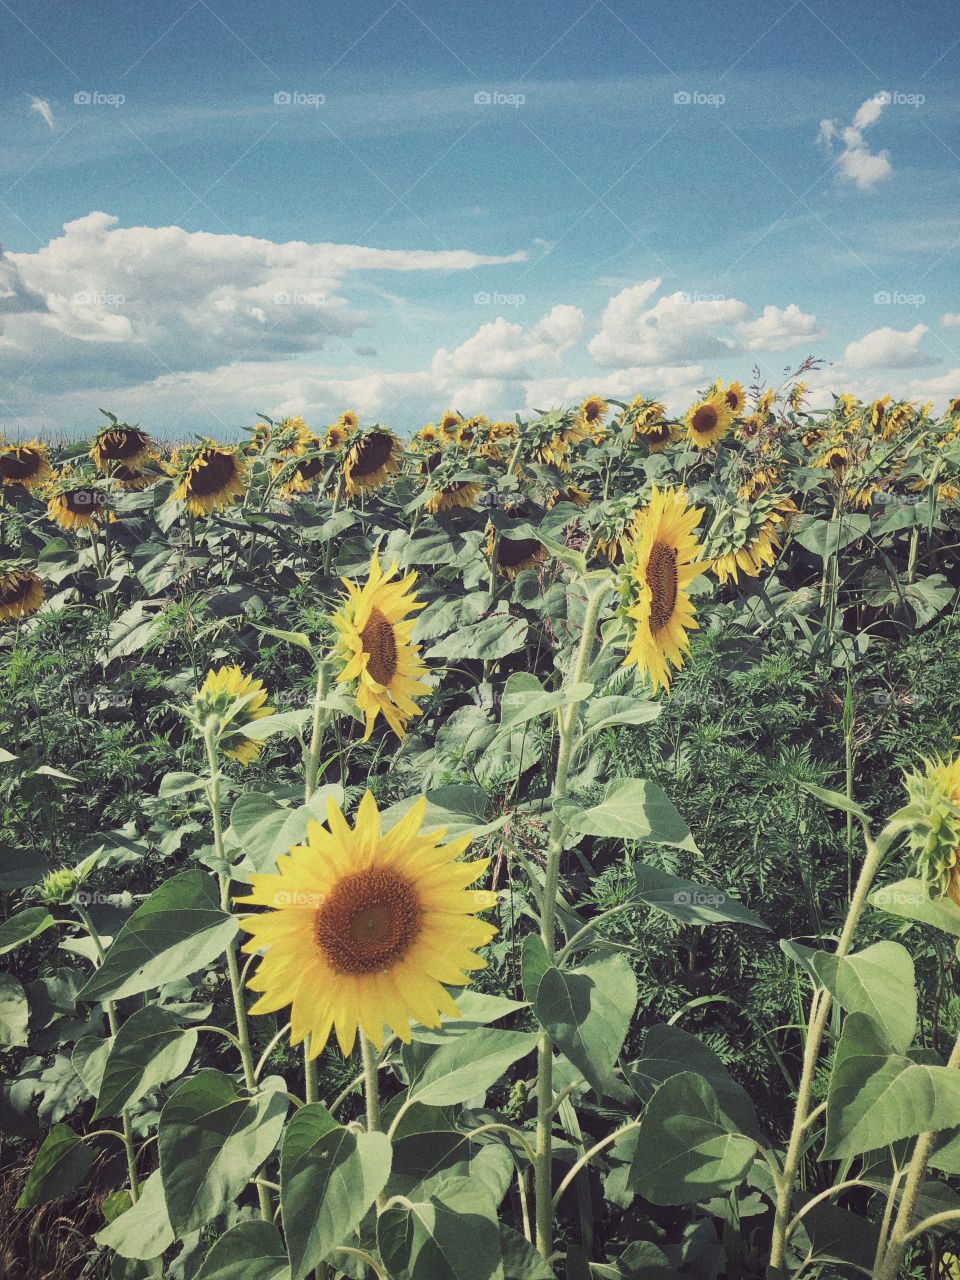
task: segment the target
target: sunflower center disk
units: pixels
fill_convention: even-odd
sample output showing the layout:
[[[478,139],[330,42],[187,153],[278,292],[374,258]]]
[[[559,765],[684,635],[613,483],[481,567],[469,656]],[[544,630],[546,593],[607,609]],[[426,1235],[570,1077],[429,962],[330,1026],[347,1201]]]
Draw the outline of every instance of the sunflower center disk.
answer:
[[[108,434],[101,442],[101,452],[106,459],[117,461],[122,461],[138,453],[143,446],[143,438],[137,434],[128,432]]]
[[[0,606],[22,603],[28,595],[31,585],[31,579],[25,575],[15,573],[0,579]]]
[[[372,474],[389,461],[392,449],[392,441],[389,436],[379,433],[374,433],[364,437],[357,447],[356,458],[353,468],[353,474],[357,476],[367,476]]]
[[[675,549],[656,541],[650,551],[646,572],[646,582],[651,594],[650,613],[650,626],[655,634],[668,624],[673,615],[677,602],[679,585],[677,567],[677,554]]]
[[[103,493],[97,490],[81,488],[64,493],[64,500],[70,512],[75,515],[84,515],[103,505],[104,499]]]
[[[7,479],[16,480],[28,478],[38,469],[39,457],[24,451],[14,454],[8,454],[0,459],[0,475]]]
[[[220,493],[234,478],[236,471],[235,459],[229,454],[212,452],[203,455],[205,465],[197,467],[189,476],[189,490],[194,496],[207,497]]]
[[[718,416],[716,410],[710,406],[701,406],[692,417],[692,429],[699,434],[707,434],[717,426]]]
[[[497,558],[500,565],[504,567],[511,568],[521,564],[536,553],[540,545],[535,539],[513,539],[501,538],[498,547]]]
[[[364,653],[368,655],[367,672],[378,684],[388,686],[397,672],[397,645],[393,626],[381,611],[374,607],[366,624],[360,633],[360,637]]]
[[[397,872],[383,868],[364,871],[344,877],[316,913],[315,934],[317,942],[333,969],[340,974],[364,975],[385,970],[405,956],[420,932],[420,904],[412,884]]]

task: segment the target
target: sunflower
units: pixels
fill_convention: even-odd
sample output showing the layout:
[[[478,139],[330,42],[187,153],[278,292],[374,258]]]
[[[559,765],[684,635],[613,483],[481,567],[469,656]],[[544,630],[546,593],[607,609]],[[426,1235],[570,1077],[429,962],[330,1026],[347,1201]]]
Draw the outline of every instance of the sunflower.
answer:
[[[5,565],[0,564],[0,622],[16,620],[36,613],[45,598],[45,592],[40,579],[33,570],[9,564]]]
[[[266,704],[268,695],[261,681],[244,675],[237,664],[209,671],[202,685],[193,697],[190,717],[202,735],[212,726],[213,733],[224,754],[245,765],[256,759],[262,749],[263,741],[249,736],[245,731],[253,723],[274,713],[274,709]]]
[[[456,431],[456,443],[469,450],[480,435],[484,435],[489,427],[488,419],[480,414],[461,422]]]
[[[274,477],[284,477],[279,492],[284,499],[308,492],[322,475],[324,470],[324,460],[321,454],[328,446],[326,440],[322,440],[304,424],[297,428],[293,439],[287,447],[281,449],[278,458],[272,465],[271,471]],[[326,432],[328,437],[333,427]]]
[[[864,423],[876,434],[882,434],[886,409],[891,399],[890,395],[885,395],[874,400],[868,407],[864,417]]]
[[[704,549],[705,556],[712,561],[711,569],[722,586],[728,581],[738,582],[740,571],[750,577],[757,577],[764,566],[772,566],[779,548],[781,528],[792,516],[798,514],[795,504],[783,495],[768,494],[757,500],[749,510],[732,508],[717,520],[705,540]]]
[[[951,415],[960,414],[960,396],[950,401],[947,412]]]
[[[185,503],[189,512],[195,516],[202,516],[223,509],[245,493],[245,466],[236,449],[220,445],[210,440],[204,440],[196,447],[186,450],[175,450],[172,460],[175,477],[178,482],[169,500],[178,500]]]
[[[459,1010],[443,984],[465,986],[470,971],[486,967],[474,951],[494,938],[497,929],[475,915],[497,904],[494,892],[468,889],[486,870],[490,859],[461,862],[469,836],[443,843],[444,829],[421,832],[427,801],[421,797],[390,831],[383,832],[375,799],[368,790],[361,800],[353,829],[334,802],[328,799],[326,826],[308,820],[306,842],[278,859],[277,874],[252,876],[250,895],[237,902],[273,909],[241,917],[238,924],[252,935],[242,950],[265,953],[248,985],[261,996],[251,1008],[253,1014],[270,1013],[291,1005],[291,1044],[309,1039],[309,1057],[320,1054],[333,1031],[345,1056],[352,1052],[358,1029],[378,1050],[383,1048],[385,1024],[404,1044],[411,1041],[411,1019],[435,1029],[443,1016],[459,1017]]]
[[[735,381],[728,384],[723,394],[726,404],[734,415],[737,416],[741,413],[746,402],[746,394],[742,385],[739,381]]]
[[[812,463],[812,467],[829,469],[836,475],[842,474],[850,463],[849,451],[843,445],[832,445],[828,450]]]
[[[327,429],[324,436],[323,447],[329,451],[337,451],[343,448],[350,438],[350,432],[345,428],[337,424],[332,424]]]
[[[660,490],[654,485],[649,505],[636,515],[626,561],[626,583],[631,601],[626,614],[636,625],[624,665],[634,664],[647,673],[654,689],[669,689],[671,665],[678,669],[682,666],[684,653],[689,652],[688,631],[698,627],[685,587],[701,572],[700,558],[703,551],[692,532],[703,518],[704,510],[688,507],[686,491],[682,488]]]
[[[409,595],[418,576],[412,571],[398,581],[391,581],[396,571],[395,565],[384,576],[375,551],[371,558],[367,581],[362,588],[343,578],[349,596],[332,620],[339,636],[335,652],[342,666],[337,682],[357,681],[356,703],[366,720],[364,742],[370,737],[378,714],[382,714],[398,737],[404,738],[407,722],[421,711],[413,697],[428,693],[431,688],[420,679],[428,671],[420,656],[419,646],[409,642],[414,622],[406,617],[426,604]]]
[[[851,393],[842,393],[835,396],[835,408],[838,415],[845,419],[850,418],[855,414],[858,406],[858,398]]]
[[[90,449],[90,455],[99,472],[104,475],[112,475],[118,466],[139,473],[143,465],[152,457],[152,443],[149,436],[137,426],[119,423],[114,420],[112,424],[98,432]]]
[[[341,413],[336,423],[350,434],[357,430],[359,422],[359,418],[357,412],[348,410]]]
[[[484,490],[484,486],[478,483],[470,481],[464,481],[450,484],[439,490],[425,504],[427,510],[433,513],[455,509],[471,509],[475,507],[480,496]]]
[[[797,381],[791,388],[788,394],[787,401],[789,408],[795,412],[800,409],[804,400],[808,388],[806,383],[802,381]]]
[[[665,424],[666,409],[662,403],[655,401],[648,401],[638,396],[630,405],[626,417],[632,428],[634,442],[655,435],[661,431]]]
[[[598,395],[590,395],[580,404],[578,412],[578,419],[585,429],[585,434],[600,434],[600,429],[609,412],[609,406],[606,400]]]
[[[706,449],[723,437],[733,420],[733,413],[722,394],[714,392],[690,408],[685,416],[688,438],[695,448]]]
[[[156,475],[132,469],[122,464],[112,464],[111,466],[109,478],[123,490],[131,492],[139,492],[149,487],[155,481]]]
[[[429,451],[439,446],[441,432],[434,423],[427,423],[414,434],[410,446],[412,452]]]
[[[567,459],[570,441],[568,436],[564,433],[556,433],[545,440],[540,444],[537,451],[540,461],[546,464],[555,466],[559,470],[565,472],[570,471],[570,465]]]
[[[645,430],[642,436],[651,454],[662,453],[677,437],[677,428],[670,422],[660,422],[652,425]]]
[[[882,433],[883,439],[889,439],[893,436],[914,417],[916,410],[915,406],[908,402],[901,402],[894,405],[886,411],[883,420]]]
[[[488,559],[492,557],[496,545],[496,566],[499,573],[509,579],[515,579],[523,570],[534,569],[547,559],[547,549],[535,538],[511,538],[502,533],[497,540],[491,527],[488,533],[485,549]]]
[[[8,444],[0,445],[0,484],[6,486],[19,485],[28,492],[49,479],[52,473],[46,446],[35,440],[24,444]]]
[[[454,443],[462,420],[460,415],[452,410],[447,410],[439,416],[437,426],[442,438],[445,443]]]
[[[47,502],[47,516],[66,530],[92,530],[110,518],[107,506],[107,493],[101,485],[105,482],[94,479],[92,471],[66,469],[45,493],[49,495]]]
[[[574,485],[569,485],[564,488],[554,490],[547,502],[547,508],[551,509],[559,503],[568,503],[582,510],[586,509],[590,502],[590,492]]]
[[[359,436],[351,445],[346,454],[343,466],[346,493],[350,496],[374,491],[380,488],[391,474],[397,471],[402,451],[402,445],[389,430],[375,428]]]

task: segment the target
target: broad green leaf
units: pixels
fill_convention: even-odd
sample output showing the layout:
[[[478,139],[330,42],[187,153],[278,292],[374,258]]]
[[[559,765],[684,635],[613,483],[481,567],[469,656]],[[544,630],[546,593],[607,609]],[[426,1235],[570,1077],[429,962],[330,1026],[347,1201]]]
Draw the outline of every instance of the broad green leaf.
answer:
[[[336,1247],[347,1242],[386,1184],[391,1168],[391,1142],[382,1132],[364,1133],[336,1124],[321,1104],[308,1104],[297,1111],[286,1128],[281,1153],[281,1205],[293,1280],[299,1280],[329,1257]]]
[[[0,845],[0,891],[4,892],[25,887],[39,882],[52,868],[50,861],[34,849],[4,847]]]
[[[564,818],[571,831],[589,835],[627,840],[637,840],[678,846],[693,852],[698,851],[693,837],[671,801],[660,788],[645,779],[622,779],[610,783],[603,800],[596,806],[583,810],[564,807]]]
[[[918,879],[908,878],[874,890],[869,896],[869,902],[876,908],[893,915],[936,928],[953,936],[960,937],[960,907],[947,897],[932,898],[928,888]]]
[[[671,1077],[686,1071],[691,1071],[707,1080],[713,1089],[723,1112],[728,1115],[741,1132],[750,1136],[758,1136],[759,1128],[754,1106],[745,1090],[729,1076],[719,1056],[697,1037],[673,1025],[657,1024],[649,1029],[644,1038],[642,1056],[630,1066],[627,1073],[631,1084],[647,1083],[641,1096],[646,1097],[658,1086]]]
[[[23,987],[13,975],[0,972],[0,1048],[8,1049],[27,1046],[28,1040],[29,1003]]]
[[[622,725],[639,725],[649,723],[658,718],[663,709],[663,704],[634,697],[619,695],[612,695],[591,700],[585,710],[582,731],[583,738],[607,728]]]
[[[101,1246],[112,1250],[123,1259],[147,1260],[158,1257],[173,1244],[175,1236],[166,1208],[160,1171],[156,1170],[141,1184],[139,1200],[94,1236],[94,1241]]]
[[[205,1068],[178,1088],[161,1110],[158,1132],[158,1147],[165,1197],[170,1220],[179,1234],[195,1229],[226,1210],[274,1149],[280,1137],[289,1102],[283,1092],[269,1089],[250,1099],[241,1095],[229,1078],[213,1068]]]
[[[250,792],[241,795],[235,803],[231,812],[231,829],[256,873],[275,873],[277,857],[288,853],[291,847],[302,844],[306,841],[308,820],[325,822],[327,798],[331,798],[339,805],[343,805],[343,792],[340,786],[334,784],[318,787],[309,804],[292,808],[281,805],[272,797],[264,793]]]
[[[99,1095],[104,1071],[113,1042],[112,1038],[102,1038],[98,1036],[91,1035],[83,1037],[76,1042],[71,1055],[71,1064],[91,1095],[95,1098]]]
[[[513,616],[505,611],[499,611],[489,616],[480,619],[469,626],[459,629],[432,646],[423,656],[427,659],[441,658],[453,662],[469,659],[491,661],[501,659],[521,649],[525,643],[529,624],[522,618]]]
[[[821,559],[826,559],[865,535],[870,529],[870,515],[850,514],[839,520],[800,516],[793,537],[797,543]]]
[[[812,1257],[819,1261],[828,1261],[852,1264],[860,1269],[857,1274],[869,1275],[872,1269],[879,1235],[879,1224],[833,1204],[822,1203],[805,1214],[800,1223],[800,1238],[805,1233],[810,1242]]]
[[[555,1274],[552,1268],[548,1266],[535,1248],[520,1232],[501,1222],[500,1229],[500,1249],[502,1260],[504,1280],[555,1280]]]
[[[275,713],[257,720],[249,731],[259,740],[265,740],[277,735],[285,737],[295,737],[301,733],[312,717],[312,709],[302,709],[294,711]]]
[[[305,633],[264,626],[258,626],[259,630],[272,637],[301,648],[310,653],[314,652],[314,644]]]
[[[914,983],[914,968],[912,959],[904,947],[892,941],[881,941],[866,948],[861,952],[840,958],[830,953],[790,944],[790,950],[798,954],[847,1012],[859,1012],[872,1017],[881,1027],[894,1050],[903,1054],[913,1041],[917,1028],[917,995]]]
[[[35,938],[55,923],[54,919],[44,906],[26,909],[12,916],[0,927],[0,955],[10,952],[22,944]]]
[[[504,1280],[504,1271],[500,1253],[500,1233],[495,1204],[484,1188],[468,1178],[451,1177],[427,1200],[389,1209],[378,1218],[377,1237],[381,1256],[389,1275],[422,1278],[426,1280]]]
[[[431,1056],[419,1077],[411,1083],[409,1098],[423,1104],[445,1106],[463,1102],[489,1089],[511,1065],[531,1052],[537,1043],[537,1034],[505,1031],[484,1027],[440,1046]]]
[[[607,1090],[637,1002],[637,982],[631,966],[623,955],[615,955],[569,969],[548,968],[538,986],[534,1007],[538,1021],[550,1034],[557,1048],[574,1064],[601,1097]]]
[[[650,1242],[638,1241],[629,1245],[614,1263],[592,1265],[590,1269],[591,1274],[601,1280],[683,1280],[680,1274],[670,1264],[662,1250]]]
[[[413,1039],[425,1043],[442,1044],[455,1037],[466,1034],[478,1027],[487,1025],[526,1007],[527,1002],[510,1000],[505,997],[483,994],[467,988],[462,990],[453,997],[461,1015],[459,1019],[445,1018],[439,1030],[415,1025],[412,1029]]]
[[[851,814],[861,819],[867,820],[867,815],[860,805],[842,793],[832,790],[822,788],[810,783],[800,781],[799,785],[803,790],[809,793],[829,806]]]
[[[237,928],[234,918],[222,910],[216,881],[198,868],[184,872],[161,884],[127,921],[108,950],[104,963],[77,995],[79,1000],[100,1001],[135,995],[180,979],[204,967],[223,953],[235,935]]]
[[[893,1052],[875,1021],[863,1013],[852,1013],[846,1018],[834,1061],[827,1100],[827,1124],[823,1158],[843,1158],[886,1147],[894,1142],[924,1132],[960,1126],[960,1072],[946,1067],[927,1065]]]
[[[48,1133],[38,1153],[16,1204],[17,1210],[54,1200],[70,1193],[83,1181],[92,1165],[95,1152],[66,1124],[55,1124]]]
[[[536,933],[528,933],[523,940],[521,956],[521,984],[525,998],[531,1005],[535,1002],[541,982],[551,963],[541,938]]]
[[[183,1029],[172,1012],[155,1005],[148,1005],[136,1011],[121,1025],[105,1066],[94,1119],[104,1115],[118,1115],[121,1109],[137,1101],[157,1085],[180,1075],[187,1069],[197,1042],[197,1030]]]
[[[756,1141],[739,1133],[736,1124],[722,1110],[710,1082],[691,1072],[684,1072],[670,1077],[658,1087],[642,1115],[629,1185],[653,1203],[662,1205],[689,1204],[729,1191],[738,1184],[755,1157]]]
[[[482,788],[472,783],[459,783],[426,791],[427,802],[422,827],[425,832],[442,828],[449,840],[469,835],[474,839],[503,827],[506,820],[503,816],[489,821],[485,818],[491,802]],[[418,800],[420,796],[412,796],[392,805],[381,813],[382,828],[389,831]]]
[[[546,715],[561,707],[584,701],[593,692],[593,684],[583,683],[553,691],[546,691],[536,676],[525,672],[510,674],[506,681],[501,697],[501,708],[500,725],[501,730],[515,727],[537,717]]]
[[[650,864],[636,863],[634,869],[638,896],[640,900],[684,923],[703,925],[719,923],[738,923],[764,929],[769,928],[757,915],[734,898],[722,891],[671,875]]]
[[[275,1224],[257,1220],[240,1222],[219,1238],[208,1253],[194,1280],[290,1280],[290,1271],[286,1252],[279,1232]]]

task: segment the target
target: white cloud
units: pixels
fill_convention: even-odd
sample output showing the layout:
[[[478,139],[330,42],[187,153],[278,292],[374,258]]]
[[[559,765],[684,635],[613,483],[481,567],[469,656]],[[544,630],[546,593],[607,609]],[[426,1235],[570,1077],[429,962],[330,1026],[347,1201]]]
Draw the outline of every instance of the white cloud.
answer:
[[[606,368],[634,365],[652,366],[720,358],[738,344],[729,327],[750,317],[750,308],[740,300],[692,295],[679,291],[661,298],[650,308],[646,304],[662,283],[657,279],[651,279],[639,285],[628,287],[611,299],[603,313],[599,330],[587,346],[599,366]]]
[[[866,190],[892,175],[893,169],[888,151],[874,152],[864,137],[864,130],[875,124],[890,99],[890,94],[882,93],[864,101],[855,114],[852,124],[841,128],[836,120],[821,120],[816,142],[832,152],[839,137],[844,146],[836,161],[838,174],[842,180],[854,183],[861,189]]]
[[[791,303],[784,310],[774,305],[766,305],[758,318],[737,324],[736,329],[745,349],[749,351],[773,351],[786,349],[820,336],[815,316],[801,311],[797,305]]]
[[[36,96],[31,96],[29,110],[40,115],[51,130],[55,129],[55,122],[53,112],[49,101]]]
[[[442,347],[435,354],[432,365],[434,373],[442,377],[506,378],[515,379],[529,376],[529,370],[538,363],[559,364],[561,356],[572,348],[582,335],[585,327],[585,317],[578,307],[558,304],[540,322],[530,328],[508,321],[502,316],[484,325],[471,337],[450,353]]]
[[[945,313],[941,318],[940,323],[943,328],[960,328],[960,313]]]
[[[888,326],[871,331],[862,338],[847,345],[844,357],[845,364],[854,369],[901,369],[928,366],[939,363],[938,359],[920,350],[920,343],[929,330],[927,326],[919,323],[907,331],[898,331]]]

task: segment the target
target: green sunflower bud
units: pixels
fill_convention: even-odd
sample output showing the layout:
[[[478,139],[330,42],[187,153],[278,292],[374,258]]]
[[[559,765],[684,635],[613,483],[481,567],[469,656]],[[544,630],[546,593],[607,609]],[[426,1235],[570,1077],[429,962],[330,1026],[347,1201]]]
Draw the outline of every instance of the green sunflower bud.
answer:
[[[81,876],[79,868],[64,868],[49,872],[38,885],[38,893],[41,900],[49,905],[66,903],[72,900],[81,881]]]
[[[960,758],[949,763],[933,758],[924,762],[925,769],[904,776],[909,799],[900,816],[909,824],[908,838],[911,850],[916,859],[918,876],[928,887],[932,896],[941,897],[948,894],[960,903],[960,869],[957,864],[960,853]]]

